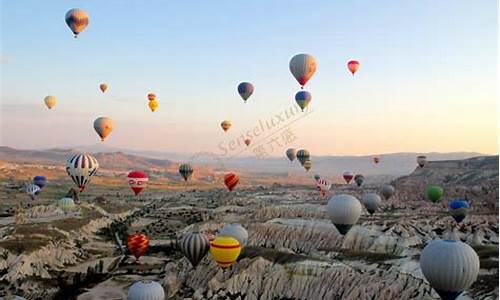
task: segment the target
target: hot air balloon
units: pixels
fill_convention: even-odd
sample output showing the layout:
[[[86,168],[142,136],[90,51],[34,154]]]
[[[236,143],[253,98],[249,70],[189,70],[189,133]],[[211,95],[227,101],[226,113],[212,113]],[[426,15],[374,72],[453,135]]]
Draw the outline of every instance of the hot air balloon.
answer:
[[[395,192],[395,187],[389,184],[384,184],[381,190],[382,197],[383,196],[387,201]]]
[[[82,32],[87,26],[89,22],[89,16],[84,10],[76,8],[70,10],[66,13],[65,18],[66,23],[73,33],[75,38],[77,38],[78,34]]]
[[[227,173],[224,177],[224,183],[230,192],[231,191],[236,187],[236,186],[239,182],[239,177],[235,173],[229,172],[231,173]]]
[[[312,167],[312,162],[310,160],[306,160],[303,165],[304,169],[307,171],[309,171]]]
[[[50,109],[51,109],[55,106],[57,102],[57,98],[54,96],[49,95],[44,98],[45,105]]]
[[[241,246],[238,241],[234,238],[229,236],[217,236],[211,243],[210,248],[210,252],[213,258],[220,267],[225,268],[229,267],[234,264],[239,255],[241,251]]]
[[[465,200],[460,199],[456,199],[449,203],[449,211],[452,216],[457,223],[459,223],[463,221],[467,215],[468,211],[470,207],[468,202]]]
[[[367,210],[370,214],[371,215],[377,210],[381,203],[381,199],[380,196],[375,193],[367,193],[363,194],[362,199],[363,204]]]
[[[251,96],[254,90],[254,86],[251,83],[247,82],[243,82],[239,84],[237,89],[238,91],[238,92],[246,104],[247,99]]]
[[[244,142],[247,146],[249,146],[251,142],[251,140],[249,139],[245,139]]]
[[[224,120],[221,124],[222,129],[226,132],[229,130],[232,124],[231,123],[229,120]]]
[[[113,129],[113,122],[110,118],[104,117],[98,117],[94,122],[94,128],[97,133],[100,137],[102,142],[109,134],[110,134]]]
[[[420,257],[420,267],[424,276],[441,298],[445,300],[452,300],[457,298],[461,293],[472,285],[477,278],[479,272],[480,262],[477,253],[468,245],[460,241],[452,240],[436,240],[429,243],[422,251]]]
[[[321,178],[320,175],[316,174],[315,176],[314,174],[314,179],[317,181]]]
[[[312,99],[312,95],[309,92],[305,91],[300,91],[296,93],[295,98],[297,104],[298,104],[302,111],[308,106]]]
[[[426,190],[426,194],[428,199],[433,202],[439,202],[444,192],[443,188],[439,186],[433,185],[429,185]]]
[[[33,200],[35,200],[36,196],[40,193],[41,189],[37,185],[33,184],[29,184],[26,189],[26,191],[29,197]]]
[[[129,236],[127,240],[127,246],[131,254],[135,256],[136,260],[137,260],[146,253],[147,250],[149,246],[149,241],[145,234],[136,233]]]
[[[341,234],[344,235],[349,231],[354,224],[356,224],[361,214],[362,207],[358,199],[350,195],[345,194],[342,194],[331,197],[327,204],[327,211],[332,222]]]
[[[156,99],[156,94],[152,93],[148,93],[147,97],[149,101],[157,100]]]
[[[316,182],[316,186],[320,192],[321,197],[325,197],[330,189],[332,184],[331,183],[330,181],[325,178],[318,178]]]
[[[103,83],[101,83],[99,87],[103,94],[104,93],[105,93],[108,88],[107,84]]]
[[[217,236],[227,236],[235,238],[239,243],[241,247],[245,247],[248,241],[248,233],[246,229],[240,224],[234,223],[230,223],[232,224],[226,224],[219,232]]]
[[[417,163],[419,167],[424,167],[424,165],[425,165],[427,161],[427,157],[425,156],[417,156]]]
[[[357,185],[359,187],[363,184],[365,179],[363,175],[359,174],[358,174],[354,176],[354,181]]]
[[[296,153],[297,153],[296,149],[292,148],[290,148],[286,150],[286,155],[290,161],[293,161],[296,157]]]
[[[127,300],[165,300],[165,293],[163,288],[160,283],[154,281],[148,280],[142,280],[136,282],[130,286],[127,296]]]
[[[159,102],[156,100],[152,100],[150,101],[149,101],[148,105],[151,111],[154,112],[158,109],[159,105]]]
[[[349,70],[352,74],[354,77],[354,75],[357,71],[359,68],[360,64],[359,62],[355,60],[350,60],[352,61],[349,61],[347,65]]]
[[[374,157],[373,160],[375,164],[378,164],[380,162],[380,158],[378,157]]]
[[[47,181],[45,176],[38,175],[33,178],[33,183],[42,189],[45,185],[46,185]]]
[[[57,206],[62,209],[65,213],[69,212],[75,209],[75,204],[73,199],[68,197],[66,197],[59,199],[57,202]]]
[[[300,165],[304,165],[305,161],[310,160],[310,154],[308,150],[302,149],[300,150],[298,150],[296,156],[299,161],[302,164]]]
[[[84,189],[86,184],[90,182],[91,178],[97,171],[99,165],[96,159],[90,155],[84,154],[77,154],[70,157],[66,164],[66,170],[68,174],[72,179],[76,186],[80,188],[81,193]]]
[[[317,66],[315,58],[309,54],[298,54],[293,56],[289,64],[289,68],[292,74],[302,87],[303,88],[316,71]]]
[[[346,182],[348,184],[350,183],[354,176],[355,175],[351,172],[347,171],[343,173],[343,178]]]
[[[184,179],[186,181],[187,181],[189,177],[193,174],[193,170],[190,164],[181,164],[179,168],[179,172]]]
[[[130,187],[133,191],[136,196],[140,193],[141,193],[144,188],[147,187],[148,179],[148,174],[144,172],[140,171],[131,171],[127,176],[129,185]]]
[[[210,243],[209,239],[205,234],[198,232],[191,232],[193,233],[188,233],[184,235],[179,242],[179,246],[181,251],[184,255],[190,262],[194,269],[203,258],[208,252],[210,247]]]

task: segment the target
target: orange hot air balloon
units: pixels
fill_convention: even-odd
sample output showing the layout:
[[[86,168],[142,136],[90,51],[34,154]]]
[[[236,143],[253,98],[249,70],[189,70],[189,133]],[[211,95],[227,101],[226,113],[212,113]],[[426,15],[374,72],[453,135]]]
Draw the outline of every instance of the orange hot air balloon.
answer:
[[[136,233],[129,236],[127,241],[127,245],[129,250],[131,254],[135,256],[136,260],[137,260],[146,253],[147,250],[149,246],[149,241],[145,234]]]
[[[232,124],[231,125],[231,121],[227,120],[224,120],[221,124],[222,129],[226,132],[229,130]]]
[[[245,139],[244,141],[247,146],[249,146],[251,142],[251,140],[249,139]]]
[[[103,83],[99,85],[99,87],[103,94],[104,93],[105,93],[108,88],[107,84]]]
[[[147,96],[149,101],[152,101],[156,99],[156,95],[153,93],[149,93]]]
[[[230,192],[231,191],[236,187],[236,186],[239,182],[239,177],[235,173],[229,172],[231,173],[227,173],[224,177],[224,183]]]
[[[357,72],[360,66],[360,64],[359,62],[355,60],[350,60],[347,65],[349,70],[352,74],[353,75]]]

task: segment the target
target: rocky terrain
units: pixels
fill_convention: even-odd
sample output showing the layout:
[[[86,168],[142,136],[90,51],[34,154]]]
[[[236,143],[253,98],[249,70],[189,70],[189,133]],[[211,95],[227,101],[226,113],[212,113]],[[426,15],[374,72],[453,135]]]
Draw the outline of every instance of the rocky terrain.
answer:
[[[120,195],[115,188],[104,194],[107,201],[96,201],[94,196],[101,195],[103,188],[90,190],[77,211],[66,215],[47,200],[15,211],[13,216],[0,218],[0,295],[19,295],[29,299],[125,299],[129,285],[139,279],[154,279],[162,284],[169,299],[439,299],[424,278],[419,267],[419,254],[428,241],[439,238],[458,239],[470,244],[479,255],[481,268],[478,280],[459,299],[498,299],[498,157],[485,157],[457,161],[430,162],[427,166],[392,182],[397,191],[392,198],[384,201],[381,209],[371,216],[365,210],[360,220],[345,236],[340,235],[328,218],[325,207],[328,198],[321,198],[312,181],[310,185],[284,184],[243,184],[230,193],[216,183],[210,188],[197,189],[187,185],[184,190],[158,189],[137,200]],[[224,223],[240,222],[249,231],[249,241],[234,266],[225,270],[219,268],[208,254],[194,270],[179,251],[176,240],[184,233],[196,229],[215,235]],[[125,243],[128,233],[143,232],[151,239],[149,251],[137,261],[129,255],[124,256],[118,242]],[[467,197],[474,203],[468,217],[458,227],[445,208],[447,201],[457,197]],[[364,192],[379,192],[380,185],[337,185],[332,186],[330,194],[348,193],[360,198]],[[423,193],[426,184],[441,184],[445,191],[444,202],[435,204],[425,201]]]

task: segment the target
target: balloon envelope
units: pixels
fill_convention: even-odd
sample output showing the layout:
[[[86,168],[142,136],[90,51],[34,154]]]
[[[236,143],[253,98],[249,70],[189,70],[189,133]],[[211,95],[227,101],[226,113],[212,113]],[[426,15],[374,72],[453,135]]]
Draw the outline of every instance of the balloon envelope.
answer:
[[[211,255],[216,262],[220,267],[225,268],[229,267],[234,264],[239,255],[241,251],[241,246],[238,241],[234,238],[229,236],[218,236],[211,242],[210,251]]]
[[[69,158],[66,164],[66,170],[68,174],[72,179],[76,186],[79,187],[81,192],[85,189],[86,184],[90,182],[92,176],[96,173],[99,166],[98,162],[93,156],[85,154],[76,154]]]
[[[309,92],[305,91],[300,91],[296,93],[295,98],[297,104],[298,104],[302,111],[308,106],[312,99],[312,95]]]
[[[239,178],[237,174],[230,172],[231,173],[227,173],[224,177],[224,183],[229,191],[232,191],[236,186],[239,182]]]
[[[254,86],[251,83],[247,82],[243,82],[239,84],[237,89],[238,91],[238,92],[244,101],[245,102],[252,94],[254,90]]]
[[[361,214],[362,207],[358,199],[350,195],[345,194],[336,195],[331,197],[327,204],[327,211],[330,218],[332,222],[341,234],[344,235],[348,232],[353,225],[356,224]]]
[[[353,75],[358,71],[360,64],[359,62],[355,60],[352,60],[348,62],[348,68],[349,70],[352,74]]]
[[[99,85],[99,87],[102,92],[105,93],[108,88],[107,84],[103,83]]]
[[[369,213],[372,214],[377,210],[381,203],[382,202],[380,196],[375,193],[365,193],[364,195],[363,193],[362,200],[363,204]]]
[[[302,149],[298,151],[296,155],[297,158],[301,164],[303,166],[306,161],[310,160],[310,154],[308,150]]]
[[[44,98],[45,105],[50,109],[52,109],[57,103],[57,98],[54,96],[49,95]]]
[[[395,193],[395,187],[389,184],[386,184],[382,187],[381,192],[382,196],[387,200]]]
[[[154,112],[158,109],[159,105],[159,102],[156,100],[152,100],[150,101],[149,101],[148,105],[151,111]]]
[[[110,118],[106,117],[98,117],[94,122],[94,128],[97,133],[100,137],[102,142],[110,134],[113,129],[113,122]]]
[[[191,232],[193,233],[188,233],[183,236],[179,242],[179,246],[181,251],[188,260],[189,260],[193,267],[196,267],[203,258],[208,252],[210,247],[210,243],[209,239],[205,234],[197,232]]]
[[[286,150],[286,155],[290,161],[293,161],[296,157],[296,153],[297,153],[296,149],[292,148],[290,148]]]
[[[433,185],[429,185],[426,190],[426,194],[428,199],[433,202],[439,202],[444,192],[443,188],[439,186]]]
[[[231,121],[227,120],[223,120],[225,121],[221,122],[221,126],[224,131],[227,132],[230,128],[232,124],[231,125]]]
[[[33,184],[29,184],[26,189],[26,191],[29,197],[30,197],[33,201],[40,192],[42,190],[37,185]]]
[[[145,234],[136,233],[136,234],[129,235],[128,239],[127,240],[127,246],[131,254],[135,256],[137,260],[146,253],[147,250],[149,246],[149,241]]]
[[[426,156],[417,156],[417,165],[418,163],[419,167],[422,167],[426,164],[427,160]]]
[[[77,8],[69,10],[66,14],[65,19],[66,23],[73,33],[75,37],[75,39],[78,35],[80,33],[86,28],[89,22],[89,16],[84,10]]]
[[[230,223],[232,224],[227,224],[219,231],[218,236],[229,236],[235,238],[239,243],[241,247],[247,246],[246,245],[248,241],[248,233],[246,229],[240,224],[234,223]]]
[[[66,197],[59,199],[57,202],[57,206],[62,209],[66,213],[71,211],[75,209],[75,204],[73,199],[68,197]]]
[[[325,178],[318,178],[316,182],[316,186],[319,191],[320,191],[320,195],[324,198],[330,189],[332,185],[330,181]]]
[[[129,185],[131,189],[132,189],[136,196],[143,191],[144,188],[147,187],[148,179],[148,174],[144,172],[140,171],[131,171],[127,176]]]
[[[306,160],[303,165],[304,169],[307,171],[309,171],[312,167],[312,162],[310,160]]]
[[[365,179],[363,175],[359,174],[358,174],[354,176],[354,181],[357,185],[359,187],[363,184]]]
[[[247,146],[249,146],[251,142],[251,140],[249,139],[245,139],[244,141]]]
[[[315,59],[312,55],[308,54],[298,54],[293,56],[289,64],[289,68],[292,74],[302,87],[306,84],[315,73],[317,68],[317,64]]]
[[[456,222],[459,223],[463,221],[467,215],[468,211],[470,207],[468,202],[465,200],[460,199],[456,199],[449,203],[449,209],[450,213]]]
[[[38,175],[33,178],[33,183],[39,187],[42,188],[46,185],[47,181],[45,176]]]
[[[184,179],[186,181],[187,181],[189,177],[193,174],[193,169],[190,164],[181,164],[179,168],[179,172]]]
[[[142,280],[136,282],[130,286],[127,296],[127,300],[165,300],[165,293],[163,288],[160,283],[154,281],[148,280]]]
[[[349,184],[353,178],[354,176],[355,175],[351,172],[346,171],[346,172],[343,173],[343,177],[347,184]]]

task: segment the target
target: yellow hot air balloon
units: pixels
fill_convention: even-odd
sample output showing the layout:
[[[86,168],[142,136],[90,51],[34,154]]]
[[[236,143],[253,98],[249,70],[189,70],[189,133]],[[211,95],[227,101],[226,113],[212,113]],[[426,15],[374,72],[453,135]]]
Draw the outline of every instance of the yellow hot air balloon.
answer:
[[[103,140],[110,134],[113,129],[113,122],[110,118],[104,117],[98,117],[94,122],[94,128],[97,133],[101,138],[101,141],[105,141]]]
[[[221,124],[222,129],[226,132],[229,130],[232,124],[231,125],[231,121],[227,120],[224,120]]]
[[[312,162],[310,160],[306,160],[303,165],[303,167],[304,167],[306,171],[309,171],[310,170],[312,166]]]
[[[55,106],[57,102],[57,98],[54,96],[49,95],[44,98],[44,101],[47,107],[50,109]]]
[[[156,110],[159,106],[159,102],[156,100],[150,100],[148,104],[148,105],[152,112],[155,112]]]
[[[229,267],[234,264],[239,255],[241,251],[241,246],[239,242],[235,238],[227,236],[219,236],[214,239],[211,243],[210,248],[210,252],[213,258],[217,263],[220,267],[225,268]]]
[[[107,84],[103,83],[99,85],[99,87],[102,92],[105,93],[108,88]]]

